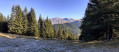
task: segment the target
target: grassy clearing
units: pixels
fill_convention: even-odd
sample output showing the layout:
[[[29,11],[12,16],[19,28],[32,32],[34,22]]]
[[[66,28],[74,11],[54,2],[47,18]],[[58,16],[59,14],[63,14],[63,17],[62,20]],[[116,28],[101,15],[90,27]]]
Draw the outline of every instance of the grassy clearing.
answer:
[[[45,39],[28,36],[25,36],[12,34],[0,33],[1,34],[0,37],[0,52],[7,52],[12,51],[10,52],[15,52],[19,50],[21,50],[18,52],[35,52],[39,51],[42,52],[40,51],[47,52],[118,52],[119,50],[118,51],[119,47],[119,40],[109,41],[110,42],[98,41],[87,42],[76,40],[71,40],[73,41],[69,40],[59,40]]]

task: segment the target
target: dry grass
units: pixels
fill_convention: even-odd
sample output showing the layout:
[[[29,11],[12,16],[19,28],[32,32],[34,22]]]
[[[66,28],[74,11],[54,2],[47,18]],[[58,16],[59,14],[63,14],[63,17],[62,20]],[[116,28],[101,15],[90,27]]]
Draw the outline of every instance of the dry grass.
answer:
[[[118,52],[119,50],[119,40],[111,41],[107,42],[99,41],[95,41],[87,42],[76,40],[72,41],[66,40],[51,40],[45,39],[45,40],[41,38],[35,37],[26,36],[13,34],[0,33],[0,52]]]
[[[0,33],[0,37],[12,38],[13,39],[15,37],[8,35],[7,35]]]

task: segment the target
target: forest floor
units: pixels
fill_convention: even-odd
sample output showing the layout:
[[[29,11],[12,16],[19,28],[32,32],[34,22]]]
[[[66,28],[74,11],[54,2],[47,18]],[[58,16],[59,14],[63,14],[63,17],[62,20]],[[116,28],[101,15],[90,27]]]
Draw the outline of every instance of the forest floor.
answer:
[[[98,41],[86,42],[75,40],[76,41],[62,40],[51,40],[47,39],[46,41],[46,39],[38,38],[34,37],[26,36],[11,34],[4,33],[0,33],[0,52],[119,52],[119,40],[112,41],[106,42]]]

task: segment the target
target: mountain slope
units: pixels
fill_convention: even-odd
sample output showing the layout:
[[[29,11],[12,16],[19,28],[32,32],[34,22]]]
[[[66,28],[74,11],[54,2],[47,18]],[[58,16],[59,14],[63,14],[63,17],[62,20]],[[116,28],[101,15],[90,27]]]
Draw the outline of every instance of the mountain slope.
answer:
[[[78,36],[80,33],[80,29],[74,25],[70,23],[67,23],[63,24],[57,24],[53,25],[54,29],[57,29],[61,26],[63,29],[68,28],[70,32],[71,32],[75,35]]]
[[[76,25],[74,26],[80,27],[81,25],[82,20],[78,20],[70,23],[74,25]]]

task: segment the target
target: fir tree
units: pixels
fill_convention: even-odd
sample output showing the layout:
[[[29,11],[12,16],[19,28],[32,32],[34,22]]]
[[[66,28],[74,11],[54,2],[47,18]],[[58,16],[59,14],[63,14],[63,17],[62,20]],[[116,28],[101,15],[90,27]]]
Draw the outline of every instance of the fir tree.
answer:
[[[40,35],[41,33],[41,37],[46,38],[46,23],[44,19],[42,22],[42,27]]]
[[[51,20],[48,19],[48,16],[47,18],[43,23],[43,31],[42,35],[44,35],[44,37],[49,38],[54,38],[54,29],[53,31]]]
[[[36,17],[35,12],[33,8],[32,7],[28,15],[28,24],[29,22],[28,27],[28,35],[35,36],[39,37],[38,27]]]
[[[46,25],[46,36],[49,38],[53,38],[54,36],[54,29],[53,31],[51,20],[48,19],[48,16],[46,20],[45,19]]]
[[[7,21],[5,17],[0,13],[0,32],[7,32],[8,28],[7,30]]]
[[[41,15],[39,17],[38,23],[38,27],[40,36],[42,36],[42,32],[44,31],[42,31],[43,25],[43,21]]]
[[[22,24],[23,28],[22,33],[26,35],[27,34],[28,22],[27,18],[28,12],[26,6],[23,12],[23,19]]]
[[[76,36],[71,33],[70,34],[68,37],[68,40],[76,40],[78,38]]]
[[[54,29],[54,38],[58,38],[59,37],[58,34],[58,30]]]
[[[62,39],[63,39],[63,31],[62,27],[59,27],[58,35],[59,37],[57,38]]]
[[[12,9],[12,13],[10,19],[8,23],[8,28],[9,28],[8,32],[11,33],[15,33],[15,21],[16,13],[15,6],[13,6]]]
[[[16,12],[15,25],[15,33],[18,34],[22,34],[23,27],[22,24],[23,19],[22,12],[22,11],[19,5],[17,6],[16,7]]]
[[[119,4],[118,3],[119,1],[117,0],[90,0],[89,5],[88,3],[88,8],[86,9],[86,13],[84,19],[83,17],[83,21],[81,27],[80,27],[82,31],[81,34],[80,39],[87,41],[97,40],[102,39],[109,40],[113,38],[111,37],[114,37],[116,35],[114,30],[118,31],[119,30],[115,28],[118,27],[119,27],[117,24],[118,24],[117,21],[119,18],[118,10],[119,8],[118,9]]]
[[[68,29],[67,27],[64,31],[64,39],[68,39],[68,37],[70,34]]]

